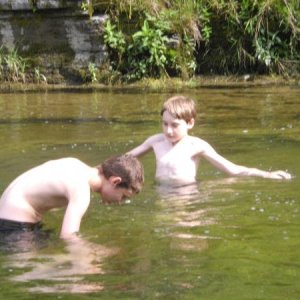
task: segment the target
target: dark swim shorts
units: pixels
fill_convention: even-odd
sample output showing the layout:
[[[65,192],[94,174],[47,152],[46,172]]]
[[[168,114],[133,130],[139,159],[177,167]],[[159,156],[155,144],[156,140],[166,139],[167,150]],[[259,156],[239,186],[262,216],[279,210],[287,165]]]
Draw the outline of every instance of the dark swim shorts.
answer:
[[[41,222],[35,223],[25,222],[21,222],[10,220],[0,218],[0,253],[17,253],[21,252],[34,251],[39,248],[47,246],[50,235],[50,231],[43,231]]]
[[[42,227],[42,223],[40,222],[37,223],[23,222],[16,221],[4,219],[0,219],[0,233],[9,233],[17,231],[22,231],[20,232],[29,231],[33,231],[40,230]]]

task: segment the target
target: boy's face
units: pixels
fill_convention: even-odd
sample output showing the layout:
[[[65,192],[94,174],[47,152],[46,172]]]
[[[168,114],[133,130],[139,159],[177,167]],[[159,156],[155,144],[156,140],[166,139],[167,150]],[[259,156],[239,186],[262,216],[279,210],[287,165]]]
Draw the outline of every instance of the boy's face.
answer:
[[[108,180],[104,180],[103,184],[102,185],[100,193],[102,198],[102,202],[110,204],[115,203],[121,204],[123,202],[134,195],[134,192],[129,188],[119,187],[116,185],[120,182],[119,181],[115,179],[120,177],[115,177],[111,176]]]
[[[163,128],[163,132],[168,140],[169,141],[173,144],[175,144],[181,140],[184,137],[188,135],[188,130],[192,128],[194,124],[194,119],[191,119],[188,123],[184,120],[175,118],[167,111],[166,110],[163,114],[162,118]]]

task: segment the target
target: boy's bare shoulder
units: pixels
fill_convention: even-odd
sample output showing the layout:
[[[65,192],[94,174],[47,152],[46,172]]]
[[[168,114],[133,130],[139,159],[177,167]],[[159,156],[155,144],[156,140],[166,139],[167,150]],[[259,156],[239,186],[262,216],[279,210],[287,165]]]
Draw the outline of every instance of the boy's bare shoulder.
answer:
[[[203,146],[205,145],[209,145],[207,144],[209,143],[204,140],[198,137],[193,136],[189,136],[189,141],[194,144],[203,145]]]
[[[158,133],[160,134],[156,134],[149,137],[148,138],[146,141],[148,143],[153,144],[158,143],[164,141],[165,141],[165,137],[163,133]]]
[[[206,141],[198,137],[190,136],[189,137],[189,141],[191,148],[195,149],[198,153],[202,153],[206,150],[211,148],[210,144]]]

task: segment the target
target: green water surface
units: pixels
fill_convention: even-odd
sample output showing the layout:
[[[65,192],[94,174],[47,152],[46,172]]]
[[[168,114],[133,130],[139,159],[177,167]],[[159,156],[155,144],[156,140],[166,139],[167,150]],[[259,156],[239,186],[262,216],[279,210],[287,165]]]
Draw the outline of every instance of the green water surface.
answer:
[[[198,106],[198,114],[196,124],[191,133],[208,141],[221,154],[238,164],[265,169],[281,169],[290,171],[294,177],[292,181],[280,181],[257,178],[230,178],[216,170],[205,161],[200,165],[197,186],[186,189],[165,190],[154,183],[155,161],[153,154],[149,154],[141,159],[144,164],[146,181],[143,192],[120,206],[103,206],[98,195],[93,195],[90,207],[81,224],[82,245],[73,249],[58,238],[63,214],[63,210],[50,211],[44,218],[45,229],[52,231],[50,237],[43,241],[19,240],[7,251],[0,252],[0,293],[4,299],[199,299],[203,300],[284,299],[300,299],[300,239],[299,235],[300,199],[299,177],[300,161],[299,149],[300,141],[300,89],[291,87],[273,88],[268,87],[241,89],[204,89],[183,91],[179,93],[194,98]],[[123,90],[118,92],[70,93],[34,93],[0,94],[0,192],[20,173],[47,160],[68,156],[74,156],[91,165],[96,165],[111,155],[124,153],[140,143],[148,136],[161,131],[160,114],[161,103],[174,94]]]

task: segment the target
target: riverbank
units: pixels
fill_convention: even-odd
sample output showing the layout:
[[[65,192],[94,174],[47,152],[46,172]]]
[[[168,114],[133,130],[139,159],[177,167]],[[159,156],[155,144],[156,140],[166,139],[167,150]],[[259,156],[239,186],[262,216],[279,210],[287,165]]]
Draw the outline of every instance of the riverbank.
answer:
[[[109,85],[89,83],[90,84],[50,84],[42,83],[38,84],[30,83],[10,83],[8,82],[0,83],[0,93],[28,92],[69,91],[98,91],[125,89],[135,89],[155,91],[155,90],[174,91],[183,89],[206,88],[238,88],[276,86],[295,86],[300,87],[300,76],[292,78],[285,78],[281,76],[268,76],[245,75],[241,76],[196,76],[188,81],[184,81],[178,78],[146,79],[131,84],[117,85]]]

